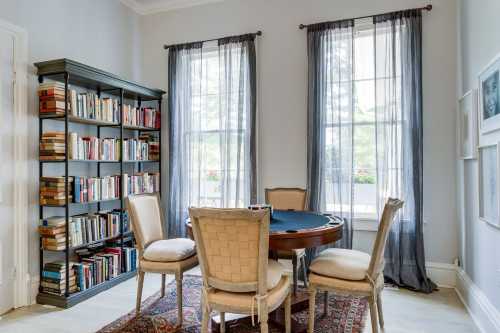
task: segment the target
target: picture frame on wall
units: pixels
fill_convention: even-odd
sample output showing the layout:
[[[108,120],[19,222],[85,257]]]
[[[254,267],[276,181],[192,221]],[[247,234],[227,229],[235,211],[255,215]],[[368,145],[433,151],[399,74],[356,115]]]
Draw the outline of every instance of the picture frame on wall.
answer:
[[[477,89],[475,89],[469,91],[459,100],[458,105],[457,125],[458,131],[457,130],[458,137],[458,145],[457,149],[459,158],[464,159],[477,159],[478,131],[477,117],[478,95]]]
[[[484,221],[493,226],[500,228],[500,204],[499,200],[500,186],[500,174],[499,170],[500,162],[500,144],[489,145],[480,146],[478,150],[478,167],[479,175],[478,179],[479,189],[479,218]]]
[[[500,129],[500,54],[479,74],[479,122],[481,133],[482,134],[488,133]]]

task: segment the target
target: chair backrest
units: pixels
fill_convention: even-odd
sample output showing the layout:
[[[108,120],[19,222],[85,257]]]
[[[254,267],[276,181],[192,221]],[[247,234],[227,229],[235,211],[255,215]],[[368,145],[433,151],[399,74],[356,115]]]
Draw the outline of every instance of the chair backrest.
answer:
[[[205,286],[231,292],[257,292],[261,295],[267,294],[267,274],[269,239],[269,210],[228,209],[206,208],[190,208],[189,210],[196,246]]]
[[[374,281],[384,269],[384,252],[389,232],[393,223],[395,215],[399,209],[403,206],[404,202],[398,199],[389,198],[385,204],[382,216],[379,225],[376,238],[374,245],[368,270],[368,274]]]
[[[274,188],[270,189],[265,189],[265,197],[266,203],[272,205],[273,209],[284,210],[291,210],[302,211],[307,210],[307,205],[306,201],[307,197],[307,192],[305,189],[297,188]]]
[[[141,252],[152,242],[166,238],[165,227],[160,198],[158,194],[143,194],[139,195],[129,195],[126,199],[126,205],[136,240],[137,246]]]

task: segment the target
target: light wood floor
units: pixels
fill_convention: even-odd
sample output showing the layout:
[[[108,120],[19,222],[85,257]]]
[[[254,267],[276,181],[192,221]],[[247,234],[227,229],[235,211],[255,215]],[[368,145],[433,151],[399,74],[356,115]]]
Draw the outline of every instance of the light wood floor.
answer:
[[[134,309],[136,290],[136,279],[131,279],[115,287],[69,309],[64,310],[40,305],[35,305],[15,310],[0,318],[0,333],[32,333],[94,332],[112,321]],[[387,288],[383,291],[385,320],[386,326],[385,332],[425,333],[444,332],[464,333],[469,332],[478,332],[464,307],[453,290],[449,289],[444,289],[429,295],[425,295],[404,290]],[[148,297],[160,289],[160,275],[146,275],[143,296]],[[199,269],[195,268],[187,274],[199,274]],[[367,326],[364,333],[371,332],[368,317]],[[169,280],[174,279],[170,275]]]

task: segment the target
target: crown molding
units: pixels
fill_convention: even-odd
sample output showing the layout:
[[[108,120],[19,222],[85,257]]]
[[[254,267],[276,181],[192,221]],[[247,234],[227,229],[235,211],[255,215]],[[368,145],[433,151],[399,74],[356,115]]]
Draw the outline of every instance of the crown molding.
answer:
[[[120,0],[122,3],[130,8],[140,15],[148,15],[163,12],[179,9],[192,7],[207,4],[221,2],[225,0],[158,0],[157,2],[150,4],[143,4],[136,0]]]

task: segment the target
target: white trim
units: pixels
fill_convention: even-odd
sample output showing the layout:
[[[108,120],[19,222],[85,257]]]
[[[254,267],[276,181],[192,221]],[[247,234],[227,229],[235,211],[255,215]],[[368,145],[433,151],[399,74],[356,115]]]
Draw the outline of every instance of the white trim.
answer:
[[[456,284],[456,276],[457,266],[453,264],[432,262],[426,262],[426,269],[428,277],[435,283],[440,287],[445,288],[455,288]]]
[[[207,4],[221,2],[226,0],[159,0],[155,2],[148,4],[144,4],[139,1],[135,0],[120,0],[122,3],[130,8],[140,15],[146,15],[186,8]]]
[[[14,249],[13,253],[14,257],[15,272],[14,293],[14,307],[21,307],[29,304],[30,302],[28,263],[29,252],[28,235],[28,188],[27,184],[28,178],[28,109],[27,105],[28,87],[28,41],[27,32],[23,29],[0,19],[0,29],[5,30],[13,34],[14,38],[14,59],[15,81],[13,93],[14,93],[14,139],[13,148],[14,156],[13,160],[14,164],[14,188],[13,192],[14,198],[13,202],[14,220]]]
[[[481,333],[500,333],[500,312],[496,309],[483,292],[469,277],[461,268],[457,268],[457,282],[455,290]]]

